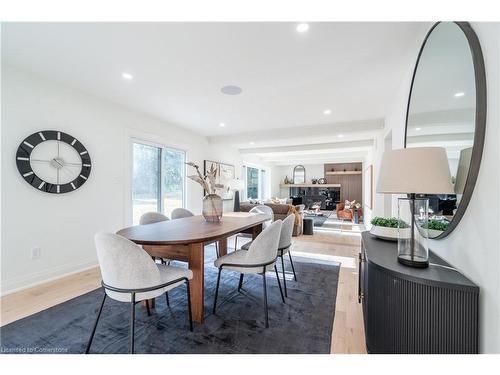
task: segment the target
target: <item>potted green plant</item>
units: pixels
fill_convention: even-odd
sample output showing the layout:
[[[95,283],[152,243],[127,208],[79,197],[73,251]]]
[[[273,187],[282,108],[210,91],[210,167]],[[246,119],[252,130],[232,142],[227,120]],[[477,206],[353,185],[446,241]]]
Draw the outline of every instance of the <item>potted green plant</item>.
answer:
[[[379,238],[394,241],[398,239],[399,232],[403,232],[401,236],[408,236],[408,232],[410,229],[409,225],[403,221],[393,217],[391,218],[376,217],[371,220],[372,226],[370,230],[371,234]]]
[[[423,229],[424,228],[428,229],[429,238],[434,238],[438,236],[444,232],[448,227],[450,222],[433,219],[431,219],[427,222],[428,223],[423,225]]]

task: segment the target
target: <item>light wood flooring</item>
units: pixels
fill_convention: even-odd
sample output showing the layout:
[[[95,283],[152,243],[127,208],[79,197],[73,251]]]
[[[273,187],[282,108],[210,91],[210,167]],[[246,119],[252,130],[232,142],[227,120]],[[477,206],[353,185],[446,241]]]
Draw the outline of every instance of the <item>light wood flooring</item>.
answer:
[[[361,305],[357,302],[357,285],[358,279],[357,258],[360,246],[359,228],[345,232],[321,230],[315,230],[315,235],[294,237],[294,244],[292,250],[292,256],[317,258],[337,261],[341,263],[331,347],[331,353],[343,354],[366,353]],[[48,308],[98,288],[101,280],[98,267],[49,282],[18,292],[0,298],[0,325],[4,325]],[[230,239],[228,244],[231,245],[235,241]]]

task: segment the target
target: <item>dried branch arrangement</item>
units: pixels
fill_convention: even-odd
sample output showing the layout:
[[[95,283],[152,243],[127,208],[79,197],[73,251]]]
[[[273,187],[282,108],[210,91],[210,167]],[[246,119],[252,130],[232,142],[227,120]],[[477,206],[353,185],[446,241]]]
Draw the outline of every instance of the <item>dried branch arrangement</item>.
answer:
[[[204,176],[199,170],[199,166],[192,162],[187,162],[186,164],[196,169],[196,175],[190,175],[187,177],[198,183],[205,190],[207,194],[217,194],[217,190],[224,189],[224,185],[216,183],[217,169],[212,165],[209,171],[208,170]]]

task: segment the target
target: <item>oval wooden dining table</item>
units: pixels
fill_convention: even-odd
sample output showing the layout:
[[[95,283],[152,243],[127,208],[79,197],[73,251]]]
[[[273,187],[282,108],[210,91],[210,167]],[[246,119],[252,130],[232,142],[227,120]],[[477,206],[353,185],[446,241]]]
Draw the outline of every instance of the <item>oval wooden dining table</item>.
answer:
[[[199,323],[203,323],[204,315],[204,244],[218,241],[219,256],[227,254],[227,238],[238,233],[250,233],[253,239],[261,232],[263,223],[271,219],[270,215],[258,213],[232,212],[224,214],[220,222],[208,222],[200,215],[144,225],[138,225],[122,229],[116,233],[142,246],[146,252],[153,257],[157,257],[188,262],[188,267],[193,273],[193,278],[190,282],[192,311],[193,320]],[[148,303],[154,308],[154,299]]]

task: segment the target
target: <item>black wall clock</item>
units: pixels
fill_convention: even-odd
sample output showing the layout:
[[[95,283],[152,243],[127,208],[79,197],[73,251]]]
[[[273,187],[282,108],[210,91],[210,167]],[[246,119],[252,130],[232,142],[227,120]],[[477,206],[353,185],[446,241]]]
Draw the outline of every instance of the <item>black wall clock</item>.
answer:
[[[89,177],[91,169],[91,158],[86,148],[77,139],[66,133],[60,131],[48,130],[34,133],[23,140],[18,148],[16,156],[17,167],[22,177],[31,185],[35,188],[44,192],[57,194],[70,192],[77,189],[83,185]]]

